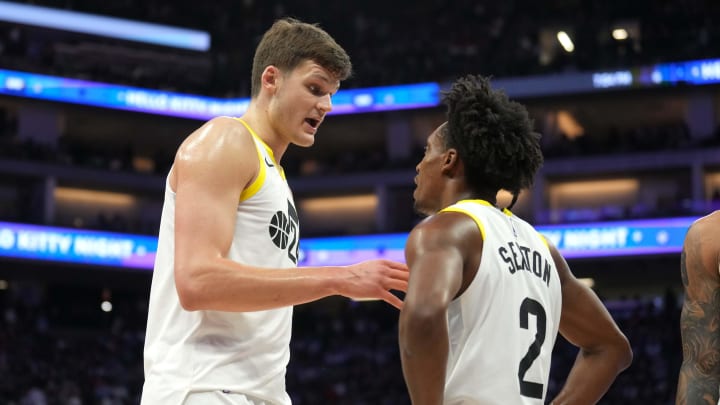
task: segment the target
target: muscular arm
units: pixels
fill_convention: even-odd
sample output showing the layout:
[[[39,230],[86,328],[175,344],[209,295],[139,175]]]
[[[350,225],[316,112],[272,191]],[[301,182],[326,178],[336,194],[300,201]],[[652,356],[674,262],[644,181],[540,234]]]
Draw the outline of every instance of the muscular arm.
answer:
[[[461,214],[445,213],[431,218],[417,226],[409,235],[406,247],[406,258],[411,274],[404,307],[400,314],[399,329],[399,340],[403,373],[413,405],[442,405],[449,346],[448,337],[447,310],[450,303],[461,289],[467,252],[464,246],[471,242],[463,230],[474,228],[476,236],[475,246],[482,241],[476,225],[468,218]]]
[[[628,341],[619,329],[605,307],[591,289],[580,283],[571,272],[567,264],[555,247],[551,245],[550,249],[558,271],[562,288],[562,312],[559,332],[570,342],[579,347],[579,353],[564,386],[558,395],[551,403],[555,405],[575,404],[582,405],[597,403],[606,392],[619,373],[631,364],[632,354]]]
[[[691,404],[717,404],[720,385],[720,281],[718,252],[720,252],[720,211],[695,222],[686,235],[681,258],[681,273],[685,294],[680,323],[683,351],[683,359],[678,382],[676,403],[680,405]]]
[[[271,271],[235,262],[226,258],[235,232],[235,215],[240,193],[254,179],[259,165],[254,141],[239,123],[225,117],[214,119],[191,135],[178,151],[170,181],[176,193],[175,222],[175,281],[181,304],[188,310],[254,311],[298,304],[337,294],[355,298],[380,298],[399,308],[403,303],[388,290],[405,290],[407,283],[406,267],[402,264],[386,261],[365,262],[354,266],[332,267],[309,267],[299,271],[295,269],[275,269]]]

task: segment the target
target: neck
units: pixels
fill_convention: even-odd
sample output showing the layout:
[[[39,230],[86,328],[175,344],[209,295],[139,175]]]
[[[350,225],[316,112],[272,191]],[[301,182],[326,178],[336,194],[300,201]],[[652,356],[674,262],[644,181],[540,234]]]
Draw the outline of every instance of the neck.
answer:
[[[241,117],[253,130],[257,136],[267,144],[273,152],[275,160],[279,163],[288,146],[288,142],[283,140],[281,136],[275,132],[268,115],[268,109],[263,107],[258,99],[252,99],[247,110]]]
[[[462,200],[482,200],[486,201],[494,206],[497,206],[497,191],[490,191],[486,190],[480,191],[475,191],[468,189],[462,185],[459,185],[455,187],[451,186],[449,189],[448,198],[445,199],[446,204],[444,206],[448,206]]]

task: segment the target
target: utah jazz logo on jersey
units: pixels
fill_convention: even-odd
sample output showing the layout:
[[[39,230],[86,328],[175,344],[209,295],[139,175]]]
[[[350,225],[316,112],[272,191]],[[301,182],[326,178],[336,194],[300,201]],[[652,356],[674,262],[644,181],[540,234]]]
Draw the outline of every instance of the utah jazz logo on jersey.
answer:
[[[289,258],[296,264],[298,260],[299,242],[299,220],[297,212],[292,202],[288,199],[288,208],[287,213],[278,210],[272,217],[268,228],[270,237],[275,245],[279,248],[283,250],[287,249]]]

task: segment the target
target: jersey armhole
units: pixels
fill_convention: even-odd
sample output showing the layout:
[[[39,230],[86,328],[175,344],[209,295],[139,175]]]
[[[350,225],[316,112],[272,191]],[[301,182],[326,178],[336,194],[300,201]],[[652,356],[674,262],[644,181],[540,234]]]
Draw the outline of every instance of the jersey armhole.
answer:
[[[542,234],[538,232],[538,234],[541,240],[545,245],[548,249],[550,248],[549,243],[546,237]]]
[[[254,181],[242,191],[239,197],[240,202],[244,201],[250,198],[258,192],[264,183],[266,175],[266,168],[263,164],[264,157],[260,148],[262,146],[258,144],[258,138],[250,126],[245,121],[240,118],[234,118],[238,121],[247,129],[250,134],[258,156],[258,164],[259,168],[258,173]]]
[[[263,156],[259,148],[256,143],[256,149],[258,157],[259,169],[258,174],[253,182],[242,191],[239,198],[240,202],[244,201],[250,198],[258,192],[264,183],[266,175],[266,169],[262,162],[263,162]],[[254,144],[255,142],[254,138],[253,140]]]

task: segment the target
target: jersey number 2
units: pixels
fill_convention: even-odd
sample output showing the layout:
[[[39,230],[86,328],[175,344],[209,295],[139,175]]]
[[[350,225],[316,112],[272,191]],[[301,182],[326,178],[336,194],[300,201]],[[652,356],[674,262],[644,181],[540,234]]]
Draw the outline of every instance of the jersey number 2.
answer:
[[[546,336],[546,313],[541,303],[530,298],[525,298],[520,307],[520,327],[524,329],[529,329],[528,323],[530,314],[535,315],[537,333],[536,331],[535,339],[529,347],[527,352],[520,362],[518,370],[518,376],[521,396],[542,399],[543,391],[543,384],[527,381],[525,379],[525,375],[532,364],[539,355]]]

